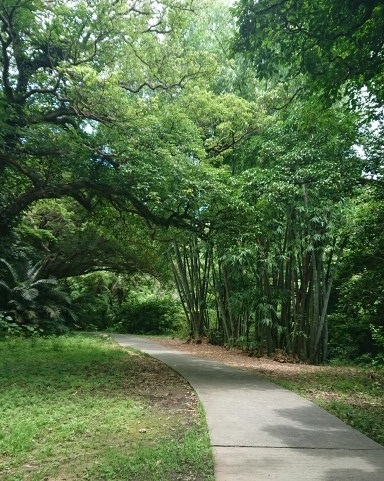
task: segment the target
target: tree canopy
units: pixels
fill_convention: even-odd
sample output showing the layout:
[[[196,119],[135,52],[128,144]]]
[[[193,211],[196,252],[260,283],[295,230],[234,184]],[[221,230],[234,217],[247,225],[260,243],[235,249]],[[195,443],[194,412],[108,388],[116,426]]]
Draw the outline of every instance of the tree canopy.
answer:
[[[0,165],[3,187],[0,202],[0,233],[7,233],[15,219],[37,200],[70,196],[90,212],[102,198],[121,209],[134,212],[157,224],[182,224],[189,215],[188,206],[181,199],[178,206],[170,202],[162,209],[153,200],[154,194],[151,184],[156,183],[157,191],[162,183],[155,166],[193,170],[193,157],[199,158],[205,150],[196,137],[193,125],[182,118],[181,113],[172,111],[172,100],[191,79],[202,77],[212,68],[201,55],[182,46],[181,29],[193,11],[193,1],[154,2],[140,1],[123,2],[106,0],[77,2],[5,0],[0,8],[0,29],[2,85],[0,90],[1,126],[1,150]],[[152,171],[149,183],[148,171]]]
[[[307,89],[321,91],[324,97],[335,98],[340,94],[342,87],[358,96],[365,87],[371,96],[372,102],[382,105],[384,100],[383,77],[384,62],[383,55],[384,5],[381,0],[368,1],[360,0],[324,0],[313,2],[309,0],[261,0],[256,2],[252,0],[239,0],[235,9],[239,29],[236,44],[237,50],[245,53],[251,60],[259,75],[263,77],[275,76],[281,79],[293,79],[302,74],[309,78]]]
[[[382,333],[382,216],[383,197],[382,128],[383,84],[382,44],[383,2],[261,0],[257,2],[240,0],[231,11],[225,1],[167,0],[2,0],[0,7],[0,248],[0,332],[54,332],[57,323],[82,327],[147,330],[177,326],[183,311],[191,334],[261,355],[283,351],[295,359],[320,363],[341,350],[344,335],[350,356],[378,350]]]

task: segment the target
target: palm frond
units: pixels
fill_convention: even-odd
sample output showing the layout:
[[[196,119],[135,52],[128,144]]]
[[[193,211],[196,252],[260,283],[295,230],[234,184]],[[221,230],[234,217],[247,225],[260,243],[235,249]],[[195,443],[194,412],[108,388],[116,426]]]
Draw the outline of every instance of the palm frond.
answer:
[[[25,328],[32,325],[38,327],[39,325],[48,326],[49,329],[65,321],[65,317],[74,319],[74,315],[68,308],[71,303],[71,299],[63,289],[55,277],[40,278],[42,262],[32,265],[33,264],[25,258],[23,263],[19,264],[15,267],[2,258],[1,261],[11,273],[13,278],[0,280],[0,288],[7,293],[8,301],[4,307],[10,308],[14,314],[19,324]]]
[[[12,276],[14,282],[17,283],[19,279],[19,277],[16,270],[10,263],[3,258],[0,258],[0,263],[6,266],[8,270]]]
[[[26,317],[29,320],[38,320],[38,314],[35,310],[29,309],[31,310],[24,310],[22,313],[22,315]]]
[[[57,279],[52,277],[48,277],[50,278],[39,279],[30,283],[34,286],[45,285],[49,284],[50,285],[57,285],[58,283]]]
[[[13,291],[23,299],[27,301],[32,301],[38,297],[39,293],[38,289],[31,287],[21,286],[13,289]]]
[[[13,306],[16,313],[17,312],[21,312],[23,309],[24,308],[22,303],[18,302],[20,301],[16,299],[11,299],[8,303],[9,306]]]
[[[28,278],[34,283],[40,280],[40,275],[44,264],[41,260],[35,264],[33,266],[31,262],[28,262],[27,275]],[[50,278],[53,279],[55,278]]]
[[[0,280],[0,288],[3,287],[8,293],[12,291],[12,289],[4,280]]]
[[[58,306],[46,305],[44,307],[43,305],[43,310],[48,314],[51,319],[59,319],[61,316],[61,310]]]

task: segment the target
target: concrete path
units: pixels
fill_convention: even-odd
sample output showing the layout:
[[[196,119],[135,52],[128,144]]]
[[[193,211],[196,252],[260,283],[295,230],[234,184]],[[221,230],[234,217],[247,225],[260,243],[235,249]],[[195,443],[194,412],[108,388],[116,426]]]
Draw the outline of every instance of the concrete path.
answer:
[[[142,351],[162,361],[179,373],[192,385],[205,409],[214,455],[216,481],[384,481],[384,448],[312,403],[293,393],[263,379],[252,373],[169,349],[139,336],[123,335],[112,335],[114,339],[123,346],[129,346]]]

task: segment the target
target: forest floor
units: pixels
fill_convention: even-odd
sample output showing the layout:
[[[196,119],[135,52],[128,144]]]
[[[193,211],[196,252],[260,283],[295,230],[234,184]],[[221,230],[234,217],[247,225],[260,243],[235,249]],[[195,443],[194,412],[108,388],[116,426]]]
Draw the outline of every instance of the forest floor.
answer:
[[[251,357],[239,349],[228,349],[203,342],[202,344],[192,344],[180,339],[161,337],[151,338],[166,347],[242,369],[254,371],[271,381],[299,394],[309,400],[319,405],[345,422],[377,442],[384,445],[384,368],[362,367],[349,365],[341,366],[325,365],[317,366],[291,361],[280,352],[272,358],[262,357]]]

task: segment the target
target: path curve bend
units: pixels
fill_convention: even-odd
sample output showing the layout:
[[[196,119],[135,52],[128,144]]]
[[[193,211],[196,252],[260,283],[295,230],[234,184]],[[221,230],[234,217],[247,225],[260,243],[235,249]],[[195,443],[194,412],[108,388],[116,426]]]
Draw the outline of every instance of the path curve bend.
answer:
[[[246,371],[170,349],[140,336],[113,334],[112,338],[122,346],[135,348],[165,363],[185,378],[195,390],[204,407],[213,449],[216,481],[384,481],[384,447],[380,445],[307,400],[262,378],[253,372]]]

